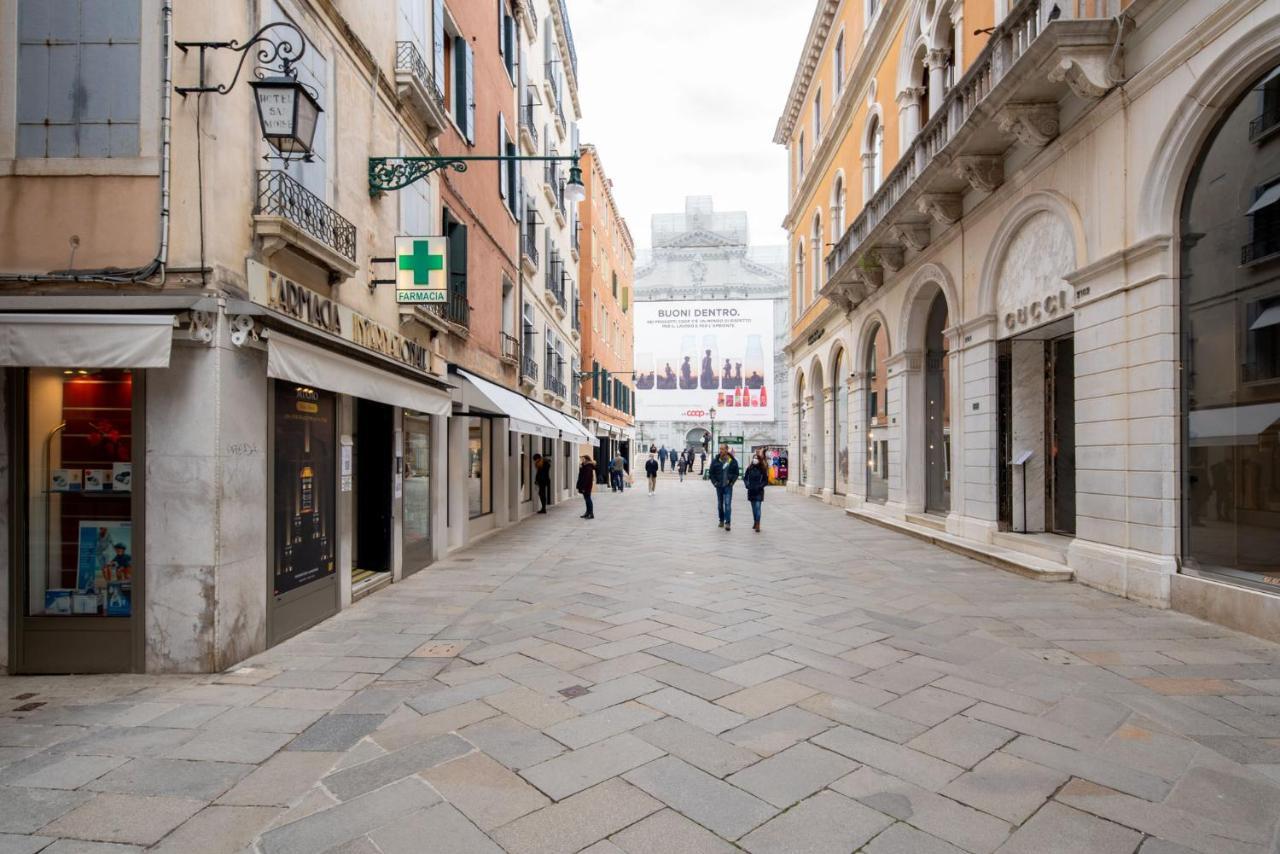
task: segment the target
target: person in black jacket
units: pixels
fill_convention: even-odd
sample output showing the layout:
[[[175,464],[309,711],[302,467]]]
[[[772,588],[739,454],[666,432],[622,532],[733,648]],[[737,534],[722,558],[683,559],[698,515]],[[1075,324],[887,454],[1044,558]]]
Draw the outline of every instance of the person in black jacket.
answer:
[[[751,506],[754,521],[753,528],[756,533],[760,531],[762,508],[765,488],[768,483],[768,471],[764,458],[760,453],[756,453],[743,475],[743,481],[747,491],[747,498]]]
[[[659,469],[659,464],[656,458],[651,454],[645,464],[645,470],[648,482],[648,491],[650,495],[654,494],[656,487],[657,477]]]
[[[731,508],[733,487],[739,477],[739,464],[730,451],[727,444],[721,444],[719,452],[712,460],[708,473],[709,479],[716,490],[719,524],[727,533],[731,528]]]
[[[581,518],[588,519],[594,519],[593,504],[591,494],[595,481],[595,465],[590,456],[582,455],[576,487],[578,492],[583,496],[585,504],[585,511]]]
[[[535,454],[533,458],[534,472],[534,482],[536,487],[541,508],[538,513],[546,513],[550,498],[551,476],[551,466],[549,461],[543,458],[542,454]]]

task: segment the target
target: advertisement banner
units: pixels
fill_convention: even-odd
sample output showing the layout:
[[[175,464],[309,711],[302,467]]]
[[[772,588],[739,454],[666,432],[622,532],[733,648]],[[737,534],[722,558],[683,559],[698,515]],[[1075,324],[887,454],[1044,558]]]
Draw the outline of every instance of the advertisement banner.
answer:
[[[710,407],[716,407],[719,421],[769,422],[774,420],[773,398],[775,393],[773,372],[774,308],[771,300],[684,300],[633,303],[637,401],[635,418],[639,421],[708,420]]]

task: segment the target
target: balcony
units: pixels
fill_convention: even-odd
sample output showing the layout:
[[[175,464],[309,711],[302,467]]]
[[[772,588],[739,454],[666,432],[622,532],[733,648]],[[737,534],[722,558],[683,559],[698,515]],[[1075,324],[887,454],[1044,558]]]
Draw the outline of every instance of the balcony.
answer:
[[[903,267],[907,251],[921,252],[932,240],[935,226],[943,230],[962,218],[964,194],[973,191],[990,194],[1004,181],[1004,155],[1016,145],[1042,149],[1060,133],[1058,104],[1071,95],[1094,103],[1113,87],[1108,65],[1117,37],[1118,0],[1021,0],[994,32],[972,66],[945,95],[937,109],[826,258],[827,283],[820,294],[847,312],[882,286],[885,278]]]
[[[576,384],[571,387],[571,405],[576,408],[581,407],[581,392]]]
[[[1266,260],[1280,258],[1280,216],[1271,216],[1267,222],[1259,215],[1255,215],[1251,241],[1243,246],[1241,250],[1241,265],[1248,265],[1256,264]]]
[[[571,248],[576,258],[580,257],[580,238],[582,226],[581,220],[576,223],[571,235]]]
[[[1249,140],[1254,143],[1259,142],[1273,133],[1280,129],[1280,99],[1267,106],[1260,115],[1249,122]]]
[[[549,306],[557,309],[561,317],[563,317],[565,298],[563,283],[559,268],[561,263],[557,253],[552,251],[552,262],[547,268],[544,284],[545,288],[545,298]]]
[[[548,376],[546,387],[553,395],[561,399],[565,398],[567,394],[566,386],[563,380],[555,376]]]
[[[530,155],[538,153],[539,137],[534,115],[534,105],[533,101],[528,101],[520,107],[519,118],[519,130],[522,144]],[[531,85],[530,92],[535,91]]]
[[[521,354],[520,367],[521,385],[526,385],[531,388],[536,385],[539,374],[539,367],[537,361],[529,352],[529,347]]]
[[[545,163],[544,174],[544,193],[554,212],[558,222],[561,226],[565,225],[563,191],[562,186],[563,180],[560,175],[558,163],[554,161],[549,161]],[[557,156],[557,151],[553,148],[550,152],[550,156]]]
[[[519,362],[520,350],[519,340],[514,337],[504,332],[499,334],[501,335],[501,356],[502,360],[515,365]]]
[[[261,239],[264,255],[271,256],[286,248],[306,257],[328,270],[331,280],[336,282],[351,277],[357,272],[356,255],[356,227],[298,181],[281,170],[260,170],[253,219],[254,237]]]
[[[448,125],[448,118],[442,95],[438,88],[432,72],[415,43],[411,41],[398,41],[396,47],[395,81],[399,97],[412,106],[428,130],[428,138],[434,138]]]
[[[521,247],[522,265],[528,275],[532,275],[536,273],[539,263],[539,251],[534,230],[530,228],[521,231]]]
[[[580,299],[575,300],[572,315],[572,330],[575,336],[580,336],[581,330],[581,310],[582,304]]]

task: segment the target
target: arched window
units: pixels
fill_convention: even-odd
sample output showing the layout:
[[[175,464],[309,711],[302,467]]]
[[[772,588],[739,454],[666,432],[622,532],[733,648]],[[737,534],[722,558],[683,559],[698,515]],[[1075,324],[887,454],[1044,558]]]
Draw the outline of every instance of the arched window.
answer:
[[[884,141],[883,128],[878,116],[872,115],[868,121],[864,143],[863,163],[864,185],[864,205],[879,188],[883,179],[883,149]]]
[[[824,282],[825,276],[823,270],[823,251],[824,241],[823,236],[821,214],[815,213],[813,221],[811,242],[813,294],[815,299]]]
[[[837,174],[832,191],[831,218],[831,231],[832,243],[838,242],[844,233],[846,200],[845,196],[844,179],[842,174]]]

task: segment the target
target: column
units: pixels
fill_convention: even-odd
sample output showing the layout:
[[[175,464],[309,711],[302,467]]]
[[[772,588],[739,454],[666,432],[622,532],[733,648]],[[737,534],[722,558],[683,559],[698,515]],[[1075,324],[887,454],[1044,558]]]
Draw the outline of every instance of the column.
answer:
[[[824,389],[823,410],[823,441],[821,493],[824,502],[831,503],[834,496],[834,471],[838,454],[834,443],[836,434],[835,425],[836,383],[840,382],[840,378],[834,378],[832,385]]]
[[[808,394],[804,398],[802,406],[802,427],[804,445],[803,450],[805,475],[804,480],[804,495],[812,495],[820,491],[820,473],[815,469],[819,459],[815,443],[822,440],[815,435],[814,424],[814,398],[812,394]]]
[[[1041,340],[1014,340],[1011,345],[1012,395],[1011,454],[1014,461],[1030,454],[1024,465],[1012,467],[1011,512],[1011,530],[1018,533],[1044,532],[1046,523],[1045,505],[1046,450],[1045,431],[1045,342]]]
[[[964,71],[964,41],[965,37],[964,20],[964,2],[955,3],[950,12],[953,29],[953,40],[954,62],[957,75],[962,75]]]
[[[929,116],[935,116],[941,107],[946,91],[945,69],[947,64],[948,55],[947,51],[935,49],[929,51],[926,56],[926,63],[928,67],[929,79]]]
[[[888,396],[888,414],[890,422],[890,469],[889,502],[900,504],[905,513],[921,513],[924,508],[926,468],[925,449],[925,401],[923,355],[921,351],[912,350],[899,353],[887,362],[890,372]]]
[[[339,587],[339,608],[344,609],[352,603],[353,534],[353,492],[338,492],[335,510],[335,532],[337,537],[334,550],[336,570]],[[345,453],[354,454],[355,400],[347,395],[338,395],[336,404],[340,451],[345,447]]]
[[[799,492],[801,485],[801,472],[802,466],[801,457],[804,447],[804,442],[801,430],[802,420],[802,403],[794,400],[791,403],[789,419],[789,436],[788,459],[789,468],[787,485],[788,491]]]
[[[849,435],[850,481],[846,504],[850,508],[861,506],[865,501],[866,496],[867,456],[867,432],[866,428],[867,390],[868,382],[865,374],[857,373],[851,375],[847,380],[849,388]]]
[[[513,475],[518,473],[518,465],[513,465],[511,461],[512,435],[509,431],[509,418],[494,418],[492,422],[491,442],[493,446],[490,458],[493,464],[492,498],[495,527],[503,527],[518,519],[518,515],[514,511],[513,495],[510,487],[513,481]]]
[[[950,442],[950,457],[948,461],[950,476],[950,506],[947,518],[948,533],[960,534],[962,529],[960,520],[965,498],[965,481],[962,462],[965,454],[966,439],[963,427],[964,411],[962,343],[962,330],[956,326],[943,331],[947,347],[946,368],[948,423]]]
[[[924,89],[917,87],[908,87],[897,95],[896,100],[899,110],[900,131],[899,136],[899,155],[903,154],[921,129],[920,112],[920,100]]]
[[[468,440],[468,416],[457,416],[449,419],[448,440],[448,454],[452,464],[446,466],[446,474],[448,481],[448,548],[451,550],[465,545],[468,537],[469,519],[469,510],[467,486],[468,473],[465,462],[469,457]]]
[[[393,581],[398,582],[403,578],[403,542],[404,450],[403,409],[396,405],[393,409],[392,425],[392,480],[393,490],[391,512],[391,547],[389,564]]]
[[[448,503],[450,499],[448,476],[449,424],[452,419],[446,415],[430,416],[430,474],[429,487],[431,555],[433,561],[442,559],[446,556],[449,546],[448,515]]]

